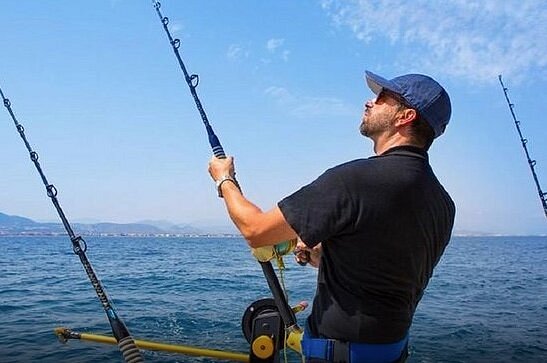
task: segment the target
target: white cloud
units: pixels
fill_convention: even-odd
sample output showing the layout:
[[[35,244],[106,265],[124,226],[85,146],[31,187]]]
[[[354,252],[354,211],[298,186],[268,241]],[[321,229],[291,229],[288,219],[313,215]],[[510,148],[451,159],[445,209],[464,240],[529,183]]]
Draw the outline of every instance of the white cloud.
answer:
[[[294,98],[286,88],[280,87],[272,86],[267,88],[264,92],[266,94],[281,102],[285,103],[286,102],[290,102],[294,100]]]
[[[267,57],[261,57],[258,61],[262,64],[268,64],[272,63],[271,55],[276,55],[272,57],[280,57],[283,61],[287,62],[289,58],[290,52],[289,50],[283,49],[284,39],[280,39],[272,38],[267,41],[265,46],[268,52],[269,53]],[[250,43],[243,45],[235,43],[228,46],[228,49],[226,53],[226,57],[231,60],[235,61],[251,57],[253,53],[256,55],[256,52],[251,52],[252,44]]]
[[[319,117],[338,116],[349,116],[354,117],[359,114],[359,110],[339,99],[331,97],[321,97],[299,96],[295,95],[285,88],[273,86],[266,89],[264,93],[269,96],[279,105],[285,108],[289,114],[299,118]]]
[[[276,50],[284,44],[284,39],[272,38],[267,41],[266,46],[267,50],[272,53],[275,53]]]
[[[290,53],[290,51],[286,49],[284,49],[284,46],[285,40],[281,38],[271,38],[273,39],[269,39],[266,43],[266,48],[268,52],[273,54],[275,53],[279,54],[279,55],[283,61],[288,62]]]
[[[400,49],[401,62],[421,66],[436,72],[480,82],[496,82],[498,73],[509,77],[520,78],[524,72],[530,72],[543,77],[547,76],[547,13],[544,0],[448,0],[442,1],[420,0],[411,1],[399,0],[323,0],[322,5],[337,26],[348,26],[359,40],[368,43],[375,39],[385,39]]]
[[[249,55],[249,51],[246,50],[241,46],[237,44],[231,44],[229,47],[226,55],[228,59],[235,61],[243,58],[247,58]]]
[[[290,51],[286,50],[284,50],[281,57],[282,57],[282,59],[286,62],[288,61],[290,53]]]

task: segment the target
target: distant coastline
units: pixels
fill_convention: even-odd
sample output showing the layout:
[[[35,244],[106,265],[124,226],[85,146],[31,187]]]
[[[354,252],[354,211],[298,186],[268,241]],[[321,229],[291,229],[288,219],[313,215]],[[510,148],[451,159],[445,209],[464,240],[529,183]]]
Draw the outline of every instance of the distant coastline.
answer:
[[[204,228],[188,224],[176,224],[164,221],[148,221],[136,223],[113,223],[109,222],[93,223],[72,223],[71,225],[75,233],[82,236],[117,237],[230,237],[239,236],[235,228],[228,226],[213,226]],[[0,236],[64,236],[67,234],[64,226],[60,223],[47,223],[37,222],[29,218],[14,215],[10,215],[0,212]]]
[[[156,234],[134,233],[96,233],[92,234],[82,233],[78,233],[75,230],[75,234],[84,237],[116,237],[139,238],[237,238],[242,236],[240,234],[218,233],[194,234],[180,234],[162,233]],[[0,238],[13,237],[62,237],[67,236],[67,232],[60,233],[50,232],[52,233],[42,232],[25,232],[11,233],[3,231],[0,231]]]
[[[114,223],[110,222],[92,223],[73,223],[72,226],[76,234],[87,237],[160,237],[169,238],[173,237],[196,238],[232,238],[241,236],[233,226],[213,226],[203,227],[190,224],[176,224],[164,221],[145,221],[136,223]],[[48,237],[67,236],[66,231],[61,223],[46,223],[38,222],[26,217],[5,214],[0,212],[0,237],[13,237],[17,236],[30,237]],[[452,237],[504,237],[513,236],[517,237],[536,236],[547,236],[547,234],[534,234],[530,235],[522,234],[505,234],[473,231],[455,230]]]
[[[124,237],[131,238],[221,238],[243,238],[240,234],[222,233],[187,234],[176,234],[166,233],[152,234],[130,233],[102,233],[94,234],[78,233],[75,231],[76,235],[79,235],[83,237],[113,237],[120,238]],[[475,238],[518,237],[547,237],[547,234],[453,234],[452,237],[459,238]],[[0,238],[15,237],[62,237],[67,236],[67,232],[61,233],[34,233],[30,232],[8,233],[0,230]]]

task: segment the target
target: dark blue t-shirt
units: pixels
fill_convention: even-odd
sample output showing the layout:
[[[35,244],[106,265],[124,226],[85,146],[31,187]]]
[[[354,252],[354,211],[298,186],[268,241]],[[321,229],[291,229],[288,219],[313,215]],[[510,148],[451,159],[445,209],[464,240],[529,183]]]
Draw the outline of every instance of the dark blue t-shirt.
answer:
[[[421,149],[409,146],[399,146],[391,149],[379,156],[351,161],[328,170],[315,181],[282,200],[278,205],[287,221],[310,248],[321,242],[323,250],[319,269],[317,290],[308,324],[312,335],[355,342],[386,343],[401,340],[408,331],[417,305],[437,263],[450,238],[455,214],[455,204],[435,176],[429,164],[427,153]]]

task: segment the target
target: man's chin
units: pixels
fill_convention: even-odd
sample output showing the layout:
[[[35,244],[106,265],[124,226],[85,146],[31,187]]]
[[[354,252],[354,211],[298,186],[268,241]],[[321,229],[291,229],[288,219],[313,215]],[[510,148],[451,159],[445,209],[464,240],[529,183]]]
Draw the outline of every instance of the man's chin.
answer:
[[[364,122],[362,123],[361,124],[359,128],[361,135],[368,137],[369,136],[367,128]]]

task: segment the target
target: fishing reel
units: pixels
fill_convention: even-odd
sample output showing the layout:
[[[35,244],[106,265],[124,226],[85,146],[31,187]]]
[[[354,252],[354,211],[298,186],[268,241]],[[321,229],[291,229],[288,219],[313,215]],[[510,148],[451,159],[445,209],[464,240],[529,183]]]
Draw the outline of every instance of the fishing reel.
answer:
[[[241,324],[244,336],[250,345],[250,363],[279,362],[279,351],[283,348],[284,332],[284,323],[273,298],[265,298],[253,302],[244,312]]]
[[[307,302],[301,302],[294,307],[287,306],[288,311],[284,310],[280,312],[275,298],[281,299],[280,303],[282,307],[287,304],[284,293],[274,294],[274,298],[261,299],[254,302],[245,310],[241,323],[244,336],[250,345],[250,363],[279,363],[279,353],[282,349],[287,347],[301,353],[300,341],[302,332],[296,323],[294,314],[303,310],[308,306]],[[275,260],[281,271],[285,269],[283,257],[295,251],[298,242],[297,238],[274,245],[251,249],[253,255],[263,266],[267,264],[272,271],[266,276],[275,275],[269,261]],[[282,291],[276,279],[268,281],[272,291]],[[277,285],[276,289],[272,288],[272,285]],[[284,322],[283,316],[288,320]]]
[[[300,345],[300,336],[296,334],[298,341],[292,341],[291,338],[295,336],[285,334],[285,324],[273,298],[266,298],[255,301],[247,307],[243,315],[241,324],[243,333],[250,346],[250,363],[278,363],[280,351],[285,347],[285,339],[287,339],[287,346],[292,349],[299,351],[296,346]],[[308,303],[303,301],[291,308],[294,313],[300,312],[307,308]]]

